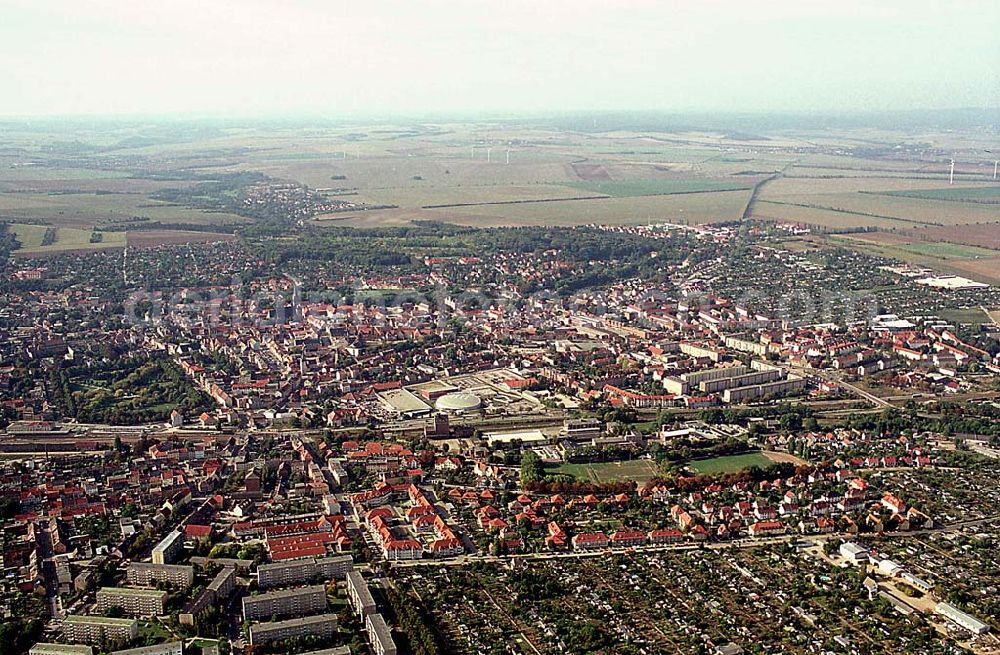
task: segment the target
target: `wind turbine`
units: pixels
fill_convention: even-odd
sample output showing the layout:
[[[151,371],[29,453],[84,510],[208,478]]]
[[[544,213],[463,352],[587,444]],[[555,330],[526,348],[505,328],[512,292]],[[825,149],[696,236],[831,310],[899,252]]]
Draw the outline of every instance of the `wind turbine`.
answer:
[[[474,159],[475,159],[475,153],[476,147],[477,146],[473,145],[471,147],[471,158]]]
[[[954,176],[955,160],[951,158],[950,171],[949,184],[953,186]]]
[[[510,152],[511,152],[510,148],[507,148],[506,151],[506,161],[505,163],[509,165],[510,161]]]
[[[487,150],[487,163],[491,163],[491,155],[492,147],[488,147]]]
[[[1000,166],[1000,160],[995,160],[994,165],[994,170],[993,179],[996,180],[998,179],[998,166]]]

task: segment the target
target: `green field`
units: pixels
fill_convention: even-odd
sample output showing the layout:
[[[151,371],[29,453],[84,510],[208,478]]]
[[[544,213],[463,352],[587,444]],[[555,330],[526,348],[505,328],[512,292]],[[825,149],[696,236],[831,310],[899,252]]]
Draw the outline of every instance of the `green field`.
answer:
[[[922,199],[953,201],[960,202],[964,201],[977,202],[992,201],[1000,203],[1000,186],[978,186],[976,187],[955,187],[884,192],[883,195],[897,196]]]
[[[724,456],[689,462],[688,466],[697,472],[702,474],[731,473],[755,466],[763,468],[771,466],[774,462],[758,452],[738,455]]]
[[[110,232],[102,232],[102,241],[98,243],[91,243],[90,238],[94,231],[61,227],[56,229],[56,237],[53,243],[46,245],[41,245],[47,229],[53,226],[21,224],[12,224],[11,229],[22,246],[15,252],[25,254],[46,253],[75,250],[90,250],[125,247],[126,235],[124,231]]]
[[[599,483],[624,480],[629,480],[642,483],[657,477],[659,473],[656,463],[650,460],[629,460],[631,461],[584,464],[565,463],[555,467],[547,469],[547,473],[569,475],[581,481]]]
[[[627,197],[665,195],[738,190],[751,188],[752,184],[745,181],[735,181],[692,179],[637,179],[616,181],[578,182],[568,184],[567,186],[596,193],[606,194],[613,197]]]
[[[914,253],[936,257],[946,258],[969,259],[981,257],[996,257],[996,251],[971,246],[941,242],[919,242],[910,244],[898,246],[900,249]]]

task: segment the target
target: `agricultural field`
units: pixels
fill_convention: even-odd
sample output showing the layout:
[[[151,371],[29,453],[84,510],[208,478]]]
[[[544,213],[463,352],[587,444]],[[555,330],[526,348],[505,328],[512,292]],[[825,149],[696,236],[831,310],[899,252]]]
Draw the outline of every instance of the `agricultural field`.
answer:
[[[940,179],[865,176],[857,177],[783,177],[763,184],[753,211],[753,217],[789,220],[819,226],[828,230],[862,227],[878,227],[884,229],[897,229],[994,222],[1000,221],[1000,206],[981,203],[958,203],[935,195],[954,193],[945,173]],[[993,194],[998,187],[994,184],[985,183],[963,187],[968,194]]]
[[[21,248],[16,252],[25,255],[55,254],[61,252],[99,250],[113,248],[123,248],[125,244],[125,232],[108,231],[104,232],[61,227],[53,228],[44,225],[12,224],[10,228],[21,244]],[[101,241],[93,241],[95,233]],[[50,229],[52,230],[49,237],[46,236]]]
[[[462,225],[487,227],[545,225],[569,226],[595,223],[608,224],[647,224],[651,222],[670,222],[688,224],[725,222],[739,219],[749,198],[750,190],[620,198],[603,198],[554,202],[492,205],[425,210],[406,209],[400,210],[375,210],[347,215],[335,224],[359,227],[403,224],[415,220],[436,220]]]
[[[153,233],[128,237],[135,244],[201,241],[192,234],[167,236],[163,231],[191,231],[187,226],[220,226],[218,232],[231,232],[262,218],[222,201],[240,191],[227,187],[198,205],[199,194],[168,193],[224,178],[260,174],[270,185],[304,185],[334,208],[306,214],[312,226],[404,226],[423,219],[484,227],[548,225],[679,223],[689,224],[737,221],[744,215],[754,184],[767,176],[752,207],[751,218],[810,225],[830,232],[873,227],[927,239],[984,248],[1000,247],[1000,187],[992,179],[992,162],[981,162],[982,135],[960,132],[909,133],[865,128],[823,131],[694,129],[615,124],[603,131],[600,122],[566,120],[488,123],[330,124],[299,129],[275,126],[87,126],[74,130],[72,141],[57,130],[12,129],[5,136],[9,149],[0,153],[0,220],[88,231],[145,222]],[[980,253],[899,243],[909,255],[943,258],[978,271],[989,258]],[[956,187],[948,184],[947,158],[932,149],[947,149],[956,159]],[[337,202],[361,204],[360,210],[339,211]]]
[[[996,250],[1000,250],[1000,222],[995,223],[942,227],[925,228],[913,231],[914,235],[921,239],[969,245]]]
[[[684,179],[638,179],[634,180],[597,182],[582,182],[572,183],[568,185],[582,190],[618,198],[626,197],[666,195],[740,190],[750,188],[753,184],[743,181]]]
[[[584,464],[577,464],[565,463],[546,471],[549,473],[570,475],[580,481],[598,483],[629,480],[643,483],[657,477],[660,473],[655,462],[650,460],[631,460],[631,461]]]
[[[908,197],[912,198],[964,202],[977,202],[1000,203],[1000,186],[979,186],[977,187],[955,187],[931,189],[922,189],[916,190],[883,192],[884,195]]]
[[[740,471],[754,466],[764,468],[771,466],[775,462],[759,452],[736,455],[723,456],[689,462],[688,466],[701,474],[731,473]]]

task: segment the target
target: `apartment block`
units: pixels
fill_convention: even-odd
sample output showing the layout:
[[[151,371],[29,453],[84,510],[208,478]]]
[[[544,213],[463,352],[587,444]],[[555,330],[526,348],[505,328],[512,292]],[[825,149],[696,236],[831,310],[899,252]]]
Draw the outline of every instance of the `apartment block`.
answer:
[[[139,586],[155,586],[160,583],[167,583],[182,589],[190,588],[193,584],[194,578],[194,566],[186,565],[161,564],[134,562],[128,565],[127,578],[129,584]]]
[[[251,645],[310,635],[328,638],[334,634],[337,628],[337,619],[335,614],[321,614],[282,621],[255,624],[250,627],[250,641]]]
[[[183,655],[183,641],[173,641],[160,644],[143,647],[114,651],[110,655]]]
[[[258,583],[261,589],[265,589],[332,579],[344,579],[348,572],[353,566],[353,558],[349,555],[336,556],[320,558],[312,558],[267,564],[263,564],[258,567]]]
[[[361,574],[357,571],[350,571],[346,577],[346,584],[349,601],[352,607],[357,613],[360,618],[376,612],[376,608],[375,603],[367,583]]]
[[[365,616],[365,626],[368,637],[375,655],[397,655],[397,650],[389,629],[382,615],[378,613],[372,613]]]
[[[31,647],[29,651],[29,655],[93,655],[93,648],[85,645],[76,645],[40,642]]]
[[[114,587],[105,587],[97,591],[97,610],[103,613],[114,607],[119,607],[127,614],[134,616],[142,616],[163,615],[166,602],[168,596],[167,592],[153,589],[149,589]]]
[[[183,547],[184,539],[182,532],[175,530],[165,536],[152,550],[152,562],[155,564],[171,564],[177,557]]]
[[[186,603],[178,618],[181,625],[193,626],[198,617],[216,603],[220,603],[226,600],[232,593],[235,587],[236,573],[236,568],[231,566],[224,566],[202,592]]]
[[[271,592],[243,598],[243,611],[245,619],[250,621],[275,616],[282,616],[311,614],[325,610],[327,605],[326,592],[324,585],[314,585],[309,587]]]
[[[68,615],[63,621],[63,633],[68,642],[87,644],[98,644],[105,640],[111,642],[127,642],[138,638],[138,623],[135,619],[119,618],[85,615]]]

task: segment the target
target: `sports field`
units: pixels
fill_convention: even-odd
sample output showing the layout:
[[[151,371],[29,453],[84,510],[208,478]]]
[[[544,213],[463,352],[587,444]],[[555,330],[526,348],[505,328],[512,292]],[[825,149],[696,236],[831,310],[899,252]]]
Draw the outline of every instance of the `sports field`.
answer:
[[[697,472],[703,474],[730,473],[735,472],[755,466],[762,468],[770,466],[775,463],[760,452],[736,455],[724,456],[701,460],[690,461],[688,466]]]
[[[631,461],[584,464],[577,464],[565,463],[547,470],[548,473],[570,475],[578,480],[596,483],[629,480],[642,483],[655,478],[659,473],[656,463],[650,460],[629,460]]]

